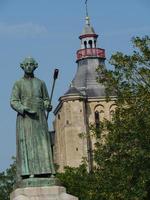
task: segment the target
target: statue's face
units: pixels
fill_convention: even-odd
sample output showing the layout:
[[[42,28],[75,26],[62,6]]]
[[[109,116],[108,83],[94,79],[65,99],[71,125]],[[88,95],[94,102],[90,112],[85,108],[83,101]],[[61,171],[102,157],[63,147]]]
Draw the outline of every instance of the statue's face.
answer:
[[[20,67],[23,69],[26,74],[32,74],[34,71],[38,66],[38,63],[35,61],[36,60],[31,57],[28,57],[24,59],[22,63],[20,63]]]
[[[36,68],[33,62],[28,61],[28,62],[25,63],[23,68],[25,73],[31,74],[31,72],[32,74],[35,69]]]

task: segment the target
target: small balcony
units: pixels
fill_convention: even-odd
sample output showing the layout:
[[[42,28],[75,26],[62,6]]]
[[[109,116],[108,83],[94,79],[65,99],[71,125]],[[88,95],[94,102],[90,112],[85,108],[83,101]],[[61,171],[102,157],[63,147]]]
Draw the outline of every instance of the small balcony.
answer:
[[[94,57],[105,58],[105,49],[95,48],[88,48],[84,49],[81,49],[77,51],[77,60],[78,60],[88,57]]]

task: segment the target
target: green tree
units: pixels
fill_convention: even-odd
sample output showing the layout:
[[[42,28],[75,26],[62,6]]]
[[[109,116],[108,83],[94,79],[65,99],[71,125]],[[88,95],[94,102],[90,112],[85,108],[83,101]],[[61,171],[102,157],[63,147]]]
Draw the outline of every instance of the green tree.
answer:
[[[68,167],[65,168],[65,172],[63,173],[57,174],[58,178],[61,180],[63,187],[64,185],[67,189],[67,192],[78,197],[81,200],[100,200],[100,193],[99,193],[101,186],[99,181],[99,177],[97,176],[95,172],[89,174],[87,170],[87,166],[85,164],[81,164],[80,167],[76,168]]]
[[[68,191],[79,196],[80,200],[86,199],[87,200],[133,200],[150,200],[150,38],[146,36],[142,38],[137,37],[132,39],[134,50],[132,55],[125,55],[119,51],[111,57],[110,62],[112,67],[109,71],[105,66],[101,66],[98,72],[100,75],[99,82],[103,83],[106,87],[107,101],[109,101],[114,94],[116,98],[115,102],[117,107],[111,122],[106,120],[101,125],[99,131],[95,131],[94,124],[92,127],[92,133],[94,133],[97,140],[96,141],[94,153],[94,159],[96,163],[96,166],[92,174],[93,175],[83,172],[81,166],[77,169],[67,169],[62,180],[68,188]],[[107,134],[105,136],[105,143],[101,143],[101,134],[104,130]],[[70,178],[71,182],[69,186],[68,182]],[[79,184],[81,180],[82,185]],[[91,197],[89,194],[90,191]]]
[[[13,189],[13,185],[15,184],[16,170],[16,164],[15,159],[13,163],[14,164],[9,165],[11,166],[3,172],[0,172],[0,200],[9,200],[10,198],[9,196]]]
[[[107,70],[104,65],[101,69],[102,75],[99,80],[101,82],[105,85],[108,97],[113,92],[116,97],[116,102],[117,108],[113,118],[112,122],[106,121],[103,125],[103,129],[107,131],[106,142],[104,146],[99,142],[96,143],[95,160],[99,167],[99,171],[101,179],[103,185],[104,197],[111,200],[139,200],[150,199],[149,186],[150,188],[150,38],[147,36],[143,38],[133,38],[134,50],[132,55],[124,55],[119,52],[112,56],[110,62],[114,68],[111,70]]]

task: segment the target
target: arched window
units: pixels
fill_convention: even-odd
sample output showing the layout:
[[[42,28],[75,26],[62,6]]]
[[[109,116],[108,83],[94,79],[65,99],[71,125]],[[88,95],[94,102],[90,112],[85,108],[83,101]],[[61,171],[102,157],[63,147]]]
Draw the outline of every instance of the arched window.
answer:
[[[98,131],[100,127],[100,113],[97,111],[95,111],[95,119],[96,131]]]
[[[88,40],[90,41],[88,42],[91,49],[92,47],[92,40]]]
[[[87,41],[84,41],[84,46],[86,50],[87,47]]]

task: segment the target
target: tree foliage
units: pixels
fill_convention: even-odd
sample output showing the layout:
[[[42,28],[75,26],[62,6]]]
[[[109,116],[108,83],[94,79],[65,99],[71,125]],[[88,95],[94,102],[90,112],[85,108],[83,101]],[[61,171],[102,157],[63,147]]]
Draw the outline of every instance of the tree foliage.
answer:
[[[146,36],[142,38],[137,37],[132,39],[134,50],[132,55],[125,55],[119,51],[111,57],[110,62],[113,68],[108,71],[104,65],[99,69],[100,77],[98,81],[104,84],[106,88],[107,100],[111,100],[112,95],[116,97],[115,103],[117,107],[111,122],[106,120],[101,122],[100,131],[94,131],[97,143],[95,143],[94,158],[96,164],[92,175],[82,171],[82,167],[75,169],[67,169],[61,180],[66,184],[68,191],[79,196],[80,200],[92,200],[90,199],[99,200],[150,200],[150,38]],[[102,132],[105,131],[105,143],[101,143]],[[69,180],[71,180],[71,184],[70,186]]]
[[[9,197],[11,192],[12,192],[14,183],[15,183],[16,171],[16,163],[14,160],[13,164],[9,165],[11,166],[3,172],[0,172],[0,200],[8,200],[11,198]]]
[[[89,175],[87,171],[87,166],[84,164],[82,164],[79,168],[75,168],[67,167],[65,169],[65,173],[61,173],[57,175],[58,177],[61,181],[63,185],[64,186],[66,187],[68,192],[71,194],[75,195],[76,196],[81,198],[79,199],[93,200],[93,196],[94,196],[93,192],[98,192],[96,189],[97,184],[96,183],[95,176],[96,175],[92,174]]]

